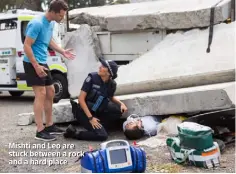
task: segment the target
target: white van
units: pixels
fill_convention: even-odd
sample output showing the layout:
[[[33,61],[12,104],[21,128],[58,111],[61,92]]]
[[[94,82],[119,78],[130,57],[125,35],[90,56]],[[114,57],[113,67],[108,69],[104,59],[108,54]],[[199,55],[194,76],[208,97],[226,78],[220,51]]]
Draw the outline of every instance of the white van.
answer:
[[[20,96],[26,91],[32,90],[32,88],[27,86],[25,79],[25,74],[23,66],[23,56],[24,58],[23,44],[25,37],[25,30],[28,23],[33,18],[38,15],[43,14],[42,12],[37,12],[29,10],[11,10],[4,13],[0,13],[0,76],[0,91],[8,91],[13,96]],[[47,62],[53,77],[55,89],[55,96],[54,101],[56,102],[63,98],[68,97],[68,84],[66,76],[67,74],[67,69],[62,59],[58,54],[51,50],[49,50],[48,53],[48,62]],[[54,28],[53,39],[59,44],[61,44],[62,34],[63,36],[64,28],[60,24],[56,24]]]

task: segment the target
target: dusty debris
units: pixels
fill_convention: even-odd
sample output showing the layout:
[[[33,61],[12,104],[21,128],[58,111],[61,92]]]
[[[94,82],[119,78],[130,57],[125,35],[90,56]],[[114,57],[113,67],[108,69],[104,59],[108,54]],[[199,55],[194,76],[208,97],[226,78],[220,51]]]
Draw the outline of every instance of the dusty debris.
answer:
[[[155,164],[151,163],[146,167],[151,171],[152,171],[164,173],[177,173],[181,172],[181,169],[184,168],[180,165],[171,163],[163,164],[159,165],[161,164]]]

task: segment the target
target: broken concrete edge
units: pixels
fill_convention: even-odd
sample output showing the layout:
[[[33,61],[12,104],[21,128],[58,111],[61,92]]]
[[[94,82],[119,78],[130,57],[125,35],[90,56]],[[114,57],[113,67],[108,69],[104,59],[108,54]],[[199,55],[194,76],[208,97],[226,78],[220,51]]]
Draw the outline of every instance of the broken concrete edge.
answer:
[[[115,95],[123,95],[139,93],[158,91],[165,90],[178,89],[198,86],[215,84],[229,82],[235,81],[235,69],[231,69],[229,70],[225,70],[213,72],[202,73],[191,75],[181,76],[177,77],[173,77],[162,79],[151,80],[139,82],[135,82],[123,84],[118,85]]]
[[[199,9],[195,10],[193,9],[189,11],[179,11],[175,12],[175,10],[166,13],[161,11],[160,9],[155,12],[153,11],[152,13],[148,12],[146,14],[142,13],[132,14],[132,8],[130,8],[131,11],[126,15],[117,13],[117,16],[108,14],[101,13],[101,14],[97,13],[93,14],[93,10],[91,7],[91,10],[86,8],[80,10],[76,9],[72,10],[69,14],[71,23],[80,24],[87,24],[91,26],[100,26],[103,30],[112,31],[130,31],[134,30],[157,29],[186,29],[200,27],[208,27],[210,22],[210,11],[211,7],[205,7],[207,8]],[[220,23],[224,21],[230,17],[230,1],[223,1],[215,7],[215,17],[214,24]],[[114,7],[110,7],[104,6],[106,7],[99,7],[99,10],[103,8],[105,9],[108,8],[121,8],[120,6]],[[139,12],[143,7],[138,7]],[[183,20],[185,22],[179,22]]]
[[[214,111],[215,110],[231,108],[235,105],[234,101],[235,93],[235,82],[227,83],[213,85],[209,85],[198,87],[196,87],[177,89],[160,91],[147,93],[134,94],[128,95],[118,96],[127,106],[130,111],[123,116],[126,117],[133,113],[143,116],[146,115],[161,115],[184,114],[202,112]],[[145,103],[145,101],[149,101],[149,104]]]
[[[148,92],[142,93],[137,93],[122,95],[117,95],[115,96],[121,100],[125,100],[129,99],[140,98],[144,95],[146,96],[144,97],[150,97],[154,95],[163,96],[173,95],[181,93],[180,94],[190,93],[188,92],[193,91],[197,91],[202,92],[207,91],[218,90],[220,89],[227,93],[231,96],[230,98],[233,102],[235,99],[235,90],[232,89],[235,89],[235,81],[231,81],[233,82],[228,82],[215,84],[205,85],[191,87],[176,89],[165,90]]]

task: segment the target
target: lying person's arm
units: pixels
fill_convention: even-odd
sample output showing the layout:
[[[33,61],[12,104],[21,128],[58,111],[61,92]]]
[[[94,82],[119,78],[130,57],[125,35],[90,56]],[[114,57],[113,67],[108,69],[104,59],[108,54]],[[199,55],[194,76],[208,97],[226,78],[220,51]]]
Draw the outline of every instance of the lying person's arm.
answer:
[[[111,101],[120,105],[121,107],[121,112],[123,113],[127,111],[128,110],[125,104],[119,100],[119,99],[114,96],[111,98]]]

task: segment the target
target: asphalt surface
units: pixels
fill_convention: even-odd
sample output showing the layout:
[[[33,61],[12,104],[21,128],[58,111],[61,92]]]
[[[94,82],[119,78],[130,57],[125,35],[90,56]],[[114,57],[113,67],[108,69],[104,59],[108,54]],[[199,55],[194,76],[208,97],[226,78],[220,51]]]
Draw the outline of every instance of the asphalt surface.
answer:
[[[0,96],[0,119],[1,117],[0,126],[0,172],[19,172],[23,173],[42,172],[65,172],[63,173],[72,172],[80,172],[80,162],[75,162],[82,151],[88,151],[90,145],[93,149],[99,148],[100,142],[95,142],[81,141],[69,139],[64,139],[62,135],[57,135],[57,140],[49,143],[45,143],[34,139],[36,129],[35,124],[24,126],[17,126],[17,114],[28,112],[32,112],[33,106],[34,95],[30,92],[25,93],[22,97],[11,97],[7,92],[3,92]],[[214,169],[205,169],[183,165],[176,165],[170,158],[169,152],[165,146],[163,147],[152,149],[144,146],[147,156],[147,167],[146,172],[169,172],[182,173],[186,172],[197,173],[197,172],[204,173],[235,173],[235,145],[233,144],[228,146],[221,157],[221,167]],[[109,136],[109,140],[116,139],[124,139],[124,136],[120,128],[111,132]],[[56,157],[39,157],[41,152],[55,152]],[[29,147],[21,147],[17,148],[9,147],[10,143],[22,143],[26,146],[28,143]],[[68,125],[67,124],[59,124],[58,126],[65,130]],[[37,147],[33,148],[35,144]],[[63,152],[64,156],[62,157]],[[8,163],[12,162],[12,164]]]

